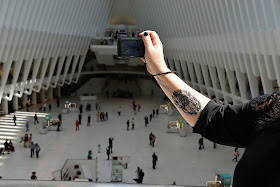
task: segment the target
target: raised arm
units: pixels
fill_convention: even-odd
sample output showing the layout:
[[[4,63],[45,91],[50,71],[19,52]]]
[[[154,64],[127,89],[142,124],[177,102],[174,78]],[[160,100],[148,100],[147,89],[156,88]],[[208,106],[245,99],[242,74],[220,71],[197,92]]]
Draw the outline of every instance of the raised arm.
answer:
[[[154,76],[160,86],[164,92],[184,118],[192,127],[194,127],[199,117],[201,112],[210,100],[210,99],[201,94],[189,86],[184,82],[176,75],[173,73],[166,74]],[[139,34],[142,38],[145,45],[145,59],[141,60],[146,61],[148,70],[152,75],[168,72],[171,70],[167,66],[164,60],[163,50],[163,46],[161,42],[157,33],[153,31],[146,31]]]

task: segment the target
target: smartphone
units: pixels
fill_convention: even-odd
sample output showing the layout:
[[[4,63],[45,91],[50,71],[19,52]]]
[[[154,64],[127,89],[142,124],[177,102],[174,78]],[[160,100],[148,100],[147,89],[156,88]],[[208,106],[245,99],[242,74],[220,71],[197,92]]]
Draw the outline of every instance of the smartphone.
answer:
[[[142,38],[138,37],[131,37],[123,36],[119,36],[117,42],[118,58],[143,58],[145,53],[145,47]]]

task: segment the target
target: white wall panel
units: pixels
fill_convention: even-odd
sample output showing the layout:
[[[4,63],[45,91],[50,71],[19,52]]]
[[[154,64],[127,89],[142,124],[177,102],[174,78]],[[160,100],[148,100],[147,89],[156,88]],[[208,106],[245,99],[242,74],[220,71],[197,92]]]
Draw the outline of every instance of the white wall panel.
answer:
[[[15,96],[22,97],[24,92],[30,95],[33,91],[39,92],[43,89],[47,90],[50,86],[55,88],[57,84],[63,85],[67,77],[67,83],[77,82],[86,56],[91,39],[96,35],[97,31],[103,32],[109,22],[112,10],[112,0],[83,0],[83,1],[69,0],[0,0],[0,62],[3,68],[1,77],[0,94],[0,102],[3,99],[10,100]],[[67,75],[68,70],[72,57],[74,57],[71,73]],[[13,82],[7,84],[7,79],[13,75]],[[61,76],[62,68],[66,62],[63,76]],[[28,80],[28,75],[32,72],[32,78]],[[75,69],[78,64],[78,72],[75,74]],[[14,68],[10,74],[10,67]],[[55,71],[58,73],[53,77]],[[41,75],[37,78],[38,72]]]

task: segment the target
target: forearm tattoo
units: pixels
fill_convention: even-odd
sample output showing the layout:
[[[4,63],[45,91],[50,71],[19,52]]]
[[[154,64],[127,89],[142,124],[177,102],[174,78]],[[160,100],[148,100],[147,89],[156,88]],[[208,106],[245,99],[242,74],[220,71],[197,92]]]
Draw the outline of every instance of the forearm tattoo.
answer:
[[[168,85],[157,76],[156,79],[160,86],[164,87],[165,88],[172,93],[172,98],[174,102],[174,104],[178,107],[185,113],[188,115],[196,115],[200,113],[201,111],[201,104],[194,95],[193,95],[189,92],[185,90],[180,90],[182,89],[175,90],[171,89]]]

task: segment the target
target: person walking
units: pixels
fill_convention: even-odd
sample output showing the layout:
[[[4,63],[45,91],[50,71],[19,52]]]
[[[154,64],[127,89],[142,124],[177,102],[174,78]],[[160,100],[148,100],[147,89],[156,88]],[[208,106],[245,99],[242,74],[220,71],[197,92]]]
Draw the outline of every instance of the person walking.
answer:
[[[52,104],[50,102],[48,106],[49,108],[49,112],[51,112],[52,106]]]
[[[58,109],[60,104],[59,96],[56,101],[57,107]]]
[[[60,114],[59,113],[58,118],[61,122],[62,120],[62,115]]]
[[[26,132],[30,131],[29,130],[29,125],[28,120],[25,125],[26,129]]]
[[[134,118],[132,118],[131,123],[132,125],[131,130],[134,130]]]
[[[108,147],[107,149],[106,147],[107,160],[109,160],[110,156],[110,147]]]
[[[30,143],[28,143],[29,145],[30,148],[32,141],[33,143],[33,137],[31,133],[30,134],[28,142]]]
[[[30,147],[31,155],[31,159],[33,157],[34,153],[35,146],[33,142],[32,141]]]
[[[88,153],[88,159],[92,159],[92,150],[89,150]]]
[[[148,123],[149,125],[149,120],[147,114],[144,119],[145,121],[145,125],[147,128]]]
[[[26,111],[29,112],[29,105],[30,104],[26,103]]]
[[[149,136],[149,144],[152,145],[153,135],[152,131]]]
[[[79,107],[80,115],[83,111],[83,105],[80,105]]]
[[[199,140],[199,150],[201,150],[203,148],[204,149],[203,137],[201,135],[201,138]]]
[[[79,126],[81,123],[82,119],[82,115],[81,112],[78,116],[79,122]]]
[[[39,157],[40,148],[37,142],[35,145],[35,148],[36,158],[40,158]]]
[[[236,160],[234,161],[238,162],[239,152],[238,151],[238,147],[236,147],[234,153],[235,158],[232,159],[232,161]]]
[[[159,116],[159,109],[156,109],[156,116]]]
[[[129,131],[129,127],[130,123],[128,119],[127,121],[127,131]]]
[[[101,147],[99,143],[98,148],[98,153],[101,153]]]
[[[107,121],[108,119],[108,112],[105,113],[106,119]]]
[[[118,112],[119,117],[121,114],[121,107],[119,107]]]
[[[149,117],[150,117],[150,123],[152,120],[152,112]]]
[[[79,130],[79,120],[76,120],[76,131]]]
[[[153,169],[155,169],[156,164],[158,160],[158,158],[156,154],[155,155],[155,151],[152,156],[152,159]]]
[[[140,112],[141,106],[142,105],[138,104],[138,112]]]
[[[60,126],[62,122],[60,119],[57,123],[57,131],[60,131]]]
[[[24,147],[27,148],[27,146],[29,139],[28,134],[25,134],[24,139]]]
[[[155,116],[155,110],[153,109],[152,113],[153,117],[152,115],[153,119]]]
[[[154,147],[156,138],[156,137],[153,133],[152,138],[152,147]]]
[[[91,116],[89,114],[88,119],[87,127],[88,126],[90,126]]]
[[[114,138],[109,138],[109,148],[112,154],[113,145],[113,142]]]
[[[14,125],[16,125],[16,116],[14,114],[13,121],[14,121]]]
[[[38,118],[36,113],[34,116],[34,124],[35,124],[39,123]]]
[[[43,106],[44,113],[46,111],[46,107],[47,107],[46,103],[44,103]]]

